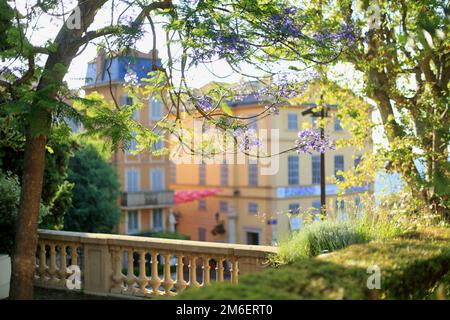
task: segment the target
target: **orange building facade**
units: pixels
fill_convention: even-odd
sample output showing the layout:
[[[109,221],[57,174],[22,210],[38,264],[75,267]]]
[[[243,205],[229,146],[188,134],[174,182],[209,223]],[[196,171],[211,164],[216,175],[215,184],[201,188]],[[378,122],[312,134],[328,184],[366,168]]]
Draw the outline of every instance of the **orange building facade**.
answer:
[[[166,231],[170,229],[170,214],[173,203],[173,191],[169,189],[169,162],[167,156],[154,156],[147,150],[134,155],[132,151],[137,147],[133,142],[128,150],[118,150],[112,154],[111,161],[117,171],[120,181],[122,190],[121,199],[119,199],[122,215],[117,231],[122,234],[136,234],[151,231]],[[113,97],[121,105],[135,103],[125,90],[125,79],[129,70],[133,70],[139,79],[148,77],[152,64],[152,54],[133,51],[125,55],[116,55],[111,58],[105,57],[105,53],[101,49],[98,56],[88,64],[86,84],[83,88],[87,94],[97,92],[103,96],[105,100],[113,102]],[[147,127],[153,127],[157,121],[162,118],[164,111],[162,102],[157,97],[143,97],[141,101],[143,107],[135,111],[134,119]],[[164,147],[164,140],[153,147],[158,148]]]

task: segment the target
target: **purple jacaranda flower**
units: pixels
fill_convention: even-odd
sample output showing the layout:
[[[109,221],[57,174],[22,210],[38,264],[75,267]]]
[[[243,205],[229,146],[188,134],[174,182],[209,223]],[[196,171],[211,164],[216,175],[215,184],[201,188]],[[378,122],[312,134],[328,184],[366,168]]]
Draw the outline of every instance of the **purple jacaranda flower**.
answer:
[[[271,106],[265,106],[265,111],[266,109],[269,114],[279,115],[280,110],[274,105]]]
[[[296,77],[290,77],[286,74],[281,74],[278,78],[274,80],[271,84],[264,88],[260,90],[260,95],[267,98],[271,98],[275,100],[286,99],[290,99],[295,97],[301,94],[305,90],[306,86],[306,82],[300,80]]]
[[[250,47],[248,41],[234,31],[225,32],[221,30],[212,30],[208,39],[205,39],[207,46],[200,48],[194,48],[192,56],[194,64],[211,62],[217,59],[221,59],[231,55],[235,58],[239,56],[244,56]]]
[[[308,128],[310,129],[305,129],[298,132],[298,138],[295,142],[297,149],[297,153],[307,153],[311,154],[314,152],[324,153],[327,150],[334,150],[336,145],[330,140],[329,136],[321,137],[320,129],[316,129]]]
[[[201,96],[199,97],[191,98],[191,102],[192,101],[198,105],[204,111],[209,112],[207,111],[212,111],[214,107],[214,102],[212,98],[207,96]]]
[[[301,34],[304,24],[300,22],[302,20],[300,15],[298,13],[298,9],[294,7],[287,7],[280,13],[269,17],[266,23],[264,23],[269,32],[274,35],[277,40],[281,39],[286,40],[294,38],[298,38]]]
[[[239,151],[247,153],[252,152],[259,149],[262,145],[262,142],[258,137],[255,129],[244,129],[240,128],[235,130],[233,134],[237,139]]]
[[[316,40],[321,44],[324,45],[328,43],[331,44],[337,44],[341,43],[346,42],[350,45],[355,44],[361,31],[352,24],[341,24],[339,31],[335,32],[331,32],[328,30],[322,30],[314,34],[313,37]]]
[[[138,78],[137,73],[131,68],[127,68],[126,72],[124,76],[124,80],[127,85],[137,85],[139,81]]]

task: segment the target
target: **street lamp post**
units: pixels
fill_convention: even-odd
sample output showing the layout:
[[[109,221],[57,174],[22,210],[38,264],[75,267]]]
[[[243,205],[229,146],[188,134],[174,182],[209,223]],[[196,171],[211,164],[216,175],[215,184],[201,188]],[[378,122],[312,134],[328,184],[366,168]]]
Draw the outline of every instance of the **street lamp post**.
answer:
[[[325,173],[325,154],[323,151],[320,155],[320,192],[321,208],[321,212],[326,215],[326,196]],[[326,106],[323,106],[319,112],[315,111],[316,106],[314,106],[306,109],[307,110],[302,111],[302,115],[306,115],[310,114],[316,117],[320,117],[322,123],[327,114]],[[322,140],[325,136],[325,132],[324,126],[320,126],[320,134]]]

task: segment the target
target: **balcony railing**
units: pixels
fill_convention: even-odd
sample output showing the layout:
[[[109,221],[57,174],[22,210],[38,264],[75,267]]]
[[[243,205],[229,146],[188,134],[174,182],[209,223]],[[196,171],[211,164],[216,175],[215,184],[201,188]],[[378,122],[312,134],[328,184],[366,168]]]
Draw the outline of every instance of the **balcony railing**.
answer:
[[[162,191],[157,191],[127,192],[122,193],[121,202],[121,206],[130,208],[135,207],[144,207],[161,206],[165,206],[172,205],[174,202],[173,196],[174,194],[173,190],[166,190]]]
[[[228,281],[237,285],[239,275],[249,272],[258,272],[267,266],[266,259],[268,254],[277,253],[277,247],[258,246],[179,240],[118,235],[39,230],[38,248],[36,258],[36,271],[35,284],[42,287],[71,290],[82,290],[86,293],[113,296],[122,295],[145,298],[163,295],[175,295],[189,287],[204,287],[214,281],[219,282]]]

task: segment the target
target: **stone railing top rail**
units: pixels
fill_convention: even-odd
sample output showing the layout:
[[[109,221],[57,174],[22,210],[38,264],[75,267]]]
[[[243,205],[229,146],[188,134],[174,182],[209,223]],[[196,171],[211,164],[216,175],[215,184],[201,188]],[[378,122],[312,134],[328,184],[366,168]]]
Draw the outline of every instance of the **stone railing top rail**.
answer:
[[[60,241],[74,243],[103,245],[123,247],[130,247],[138,249],[154,249],[158,251],[165,251],[173,253],[180,252],[200,254],[209,254],[229,256],[246,257],[263,258],[268,254],[273,253],[277,253],[278,248],[273,246],[245,245],[185,240],[180,240],[123,235],[112,234],[90,233],[61,231],[38,229],[39,240]]]

